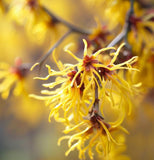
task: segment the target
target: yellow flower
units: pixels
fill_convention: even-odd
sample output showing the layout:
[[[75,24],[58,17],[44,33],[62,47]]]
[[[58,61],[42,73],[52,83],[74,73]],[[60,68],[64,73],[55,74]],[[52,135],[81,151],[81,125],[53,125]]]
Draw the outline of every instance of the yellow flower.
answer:
[[[154,86],[154,82],[153,84],[154,80],[154,55],[153,44],[150,43],[146,45],[141,52],[141,54],[138,64],[140,71],[139,73],[135,74],[135,80],[137,81],[141,81],[143,85],[144,89],[151,88],[153,88]]]
[[[37,0],[14,0],[10,5],[9,13],[9,17],[14,20],[19,24],[24,26],[28,35],[30,38],[30,39],[35,41],[39,43],[43,41],[45,38],[50,28],[54,29],[55,32],[54,23],[52,19],[48,16],[42,8],[42,7],[39,1]]]
[[[94,147],[96,151],[99,155],[103,155],[103,157],[107,156],[109,154],[111,147],[111,145],[116,144],[118,144],[115,140],[111,135],[111,132],[121,129],[126,132],[128,132],[126,130],[119,125],[118,127],[113,127],[109,124],[104,122],[104,118],[102,117],[98,114],[93,111],[89,113],[89,117],[86,118],[88,119],[83,119],[82,122],[72,127],[66,127],[66,129],[64,131],[65,135],[66,134],[73,131],[78,132],[73,135],[67,135],[60,138],[58,142],[58,145],[60,145],[61,141],[65,139],[69,139],[68,141],[68,145],[69,149],[68,150],[65,154],[66,156],[72,151],[76,148],[79,152],[79,159],[85,159],[85,154],[87,151],[90,158],[91,159],[93,159],[93,154],[94,156],[93,149]]]
[[[43,78],[36,77],[35,79],[47,80],[49,77],[53,76],[57,76],[56,81],[51,83],[45,84],[42,85],[50,89],[55,88],[59,85],[61,84],[61,87],[60,87],[53,91],[46,90],[42,90],[41,93],[48,96],[40,96],[32,95],[32,94],[29,96],[36,98],[36,99],[45,100],[46,104],[49,105],[51,112],[50,110],[49,121],[54,115],[55,120],[61,122],[69,122],[67,121],[74,119],[76,123],[77,122],[79,121],[81,117],[87,115],[88,111],[89,111],[87,105],[86,107],[86,103],[90,103],[87,97],[90,97],[91,95],[90,93],[84,96],[84,100],[82,97],[83,93],[83,91],[85,88],[84,84],[80,87],[76,87],[81,83],[81,79],[80,76],[77,76],[75,81],[72,84],[72,78],[73,80],[76,75],[77,71],[75,70],[75,66],[73,65],[67,64],[69,65],[63,65],[60,61],[56,61],[55,56],[53,52],[53,56],[56,63],[60,71],[55,71],[50,68],[50,66],[46,65],[48,69],[49,74],[47,77]]]
[[[46,104],[49,105],[51,111],[49,117],[49,121],[52,116],[58,121],[62,122],[75,121],[77,124],[83,116],[86,116],[96,100],[95,95],[95,88],[98,87],[98,98],[99,100],[103,99],[100,110],[103,116],[104,114],[103,110],[104,108],[104,99],[106,99],[114,106],[118,106],[122,111],[124,107],[122,106],[121,101],[126,102],[126,113],[129,107],[128,113],[130,113],[130,108],[131,101],[127,99],[131,95],[133,95],[133,91],[130,85],[123,78],[118,75],[117,71],[126,69],[131,71],[132,70],[138,70],[130,66],[137,60],[137,57],[133,57],[127,61],[119,64],[114,64],[121,49],[124,44],[119,47],[116,52],[112,53],[112,57],[108,64],[104,64],[99,61],[99,54],[104,51],[115,49],[114,47],[106,48],[101,49],[94,53],[88,53],[87,48],[87,41],[83,40],[85,45],[83,59],[77,57],[68,49],[69,45],[65,49],[66,53],[67,52],[74,58],[79,62],[76,65],[68,64],[63,65],[59,60],[58,63],[55,57],[54,52],[53,56],[55,61],[60,71],[51,70],[50,66],[46,65],[48,69],[49,74],[47,77],[43,78],[36,77],[36,79],[46,80],[50,77],[56,76],[56,81],[51,83],[43,84],[43,86],[54,90],[42,90],[42,94],[47,96],[42,96],[30,95],[30,96],[41,100],[45,100]],[[118,101],[114,98],[113,97],[114,94],[117,95]],[[123,117],[121,120],[118,120],[117,125],[123,121]],[[59,88],[58,85],[62,85]]]
[[[127,14],[130,8],[130,1],[128,0],[122,1],[124,0],[111,0],[107,7],[106,7],[105,11],[101,11],[105,13],[104,17],[108,20],[108,25],[110,29],[114,29],[115,27],[119,25],[123,26],[125,22]],[[137,2],[134,2],[134,7],[135,13],[137,13],[139,15],[143,14],[143,12],[140,8]],[[114,12],[114,17],[113,15]]]
[[[130,66],[137,61],[137,57],[133,57],[128,60],[118,64],[117,61],[120,51],[124,44],[121,45],[117,50],[113,47],[100,49],[94,53],[89,52],[87,49],[87,42],[83,39],[85,46],[83,53],[83,58],[78,58],[67,48],[71,45],[65,46],[65,51],[69,53],[72,57],[78,61],[78,64],[62,64],[61,61],[57,61],[55,57],[55,52],[53,53],[53,57],[60,71],[51,70],[50,66],[46,65],[49,74],[44,78],[35,77],[36,79],[47,80],[51,77],[56,76],[55,82],[48,83],[42,85],[50,89],[46,90],[42,90],[42,94],[47,96],[43,96],[30,95],[30,96],[41,100],[45,100],[46,104],[49,105],[51,111],[50,112],[49,118],[54,117],[56,121],[63,122],[66,126],[66,130],[63,132],[67,134],[72,131],[76,131],[75,135],[67,135],[60,138],[58,144],[64,139],[69,139],[68,144],[70,149],[66,152],[66,156],[67,155],[76,148],[79,150],[79,158],[84,160],[85,156],[85,152],[88,151],[89,156],[92,160],[93,156],[92,148],[95,146],[98,153],[102,155],[107,155],[110,149],[112,143],[118,144],[112,137],[111,134],[112,131],[121,129],[127,132],[121,125],[127,113],[131,113],[131,101],[130,99],[133,94],[136,87],[135,85],[131,85],[123,78],[124,74],[123,70],[138,71],[137,69]],[[106,99],[110,102],[112,109],[108,106],[107,107],[110,112],[110,116],[112,116],[113,109],[117,111],[116,119],[108,123],[104,122],[104,108]],[[114,50],[114,52],[110,54],[110,56],[105,55],[103,60],[103,55],[100,57],[100,53],[108,50]],[[96,88],[98,88],[98,96],[97,98]],[[99,106],[100,110],[96,107],[96,102]],[[107,120],[110,117],[106,116]],[[89,114],[88,118],[86,116]]]
[[[107,26],[106,25],[102,25],[100,21],[97,19],[96,18],[97,27],[93,29],[93,31],[88,37],[88,45],[90,45],[94,46],[94,49],[97,50],[102,48],[103,45],[104,47],[109,40],[110,42],[112,37],[111,34],[108,30]]]
[[[145,13],[145,15],[141,17],[134,15],[131,16],[129,20],[131,25],[131,30],[128,35],[128,41],[132,47],[133,51],[135,55],[140,55],[141,52],[143,48],[143,43],[145,48],[153,45],[154,39],[154,29],[153,20],[154,14],[152,10],[150,15],[150,13]]]
[[[1,81],[0,86],[0,92],[2,96],[2,98],[7,99],[9,95],[12,88],[13,88],[13,94],[18,95],[25,89],[23,89],[24,87],[24,77],[26,76],[29,69],[29,66],[26,66],[22,64],[21,59],[17,58],[15,61],[15,66],[11,67],[11,66],[5,63],[0,63],[0,77]]]
[[[80,85],[77,86],[80,87],[84,84],[85,86],[85,90],[83,91],[83,95],[87,94],[86,89],[88,90],[91,86],[91,88],[96,88],[93,86],[97,85],[99,94],[98,99],[104,99],[102,100],[107,99],[111,102],[112,106],[116,105],[117,98],[117,97],[112,95],[118,95],[119,97],[119,102],[117,102],[117,104],[119,107],[122,100],[127,105],[126,106],[129,115],[131,112],[131,96],[134,95],[134,89],[132,88],[137,88],[134,86],[138,86],[141,84],[133,84],[132,86],[123,78],[124,76],[124,72],[122,72],[123,74],[122,76],[118,74],[119,69],[121,71],[127,70],[132,71],[138,71],[137,69],[132,67],[131,65],[135,63],[139,57],[135,56],[133,57],[128,60],[118,64],[115,64],[121,49],[124,45],[123,43],[117,50],[113,47],[105,48],[99,50],[94,53],[89,53],[87,50],[87,42],[83,39],[85,46],[83,59],[81,59],[75,56],[72,52],[68,50],[68,46],[64,49],[73,57],[78,61],[77,68],[77,72],[72,81],[73,84],[77,76],[81,75],[81,81]],[[108,59],[108,64],[106,63],[103,64],[100,60],[100,53],[111,49],[116,50],[115,52],[110,54],[111,55],[110,62]],[[86,81],[87,84],[87,78],[89,82],[87,88],[85,83]],[[103,113],[103,107],[101,107],[102,115]],[[128,99],[129,96],[129,101]]]
[[[138,82],[140,80],[143,84],[144,87],[153,87],[154,73],[152,67],[153,69],[153,58],[154,50],[153,52],[154,33],[154,27],[153,23],[154,11],[152,10],[148,10],[147,14],[146,12],[141,18],[141,16],[139,17],[135,15],[132,15],[130,18],[131,30],[128,35],[128,41],[132,47],[133,54],[136,55],[140,56],[140,58],[138,64],[137,63],[139,70],[140,68],[140,73],[137,73],[135,78]]]

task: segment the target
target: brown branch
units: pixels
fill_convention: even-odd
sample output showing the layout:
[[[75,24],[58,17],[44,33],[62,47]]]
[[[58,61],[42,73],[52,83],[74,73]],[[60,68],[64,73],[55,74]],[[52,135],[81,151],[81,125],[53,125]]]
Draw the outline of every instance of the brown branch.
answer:
[[[39,72],[41,68],[44,63],[47,59],[52,53],[54,49],[60,45],[64,40],[65,38],[69,36],[72,32],[72,30],[70,30],[64,34],[51,48],[49,50],[42,58],[39,63]]]
[[[125,41],[127,48],[131,48],[131,47],[128,42],[127,39],[128,35],[128,31],[129,32],[131,28],[131,24],[129,20],[132,15],[133,13],[134,15],[134,0],[130,0],[131,6],[130,4],[130,9],[127,14],[126,17],[125,23],[123,28],[121,32],[111,41],[107,47],[112,47],[114,46],[123,40],[125,40]]]
[[[42,66],[46,60],[52,53],[54,49],[60,45],[65,38],[69,36],[72,32],[82,34],[88,35],[91,34],[91,31],[88,31],[77,27],[61,18],[57,16],[47,9],[46,7],[42,6],[40,7],[52,18],[53,22],[57,23],[61,23],[70,29],[69,30],[69,31],[62,36],[49,50],[42,58],[39,63],[39,73]]]
[[[86,30],[79,28],[76,26],[70,23],[59,17],[46,8],[47,7],[42,6],[42,9],[56,22],[62,23],[63,24],[71,30],[73,31],[71,32],[76,32],[82,34],[86,34],[87,35],[91,34],[91,31]]]
[[[107,47],[112,47],[116,45],[117,44],[122,41],[126,33],[124,32],[126,32],[124,28],[121,33],[116,36],[108,45]]]
[[[95,101],[93,107],[93,108],[98,114],[99,110],[99,104],[98,91],[98,87],[95,81]]]

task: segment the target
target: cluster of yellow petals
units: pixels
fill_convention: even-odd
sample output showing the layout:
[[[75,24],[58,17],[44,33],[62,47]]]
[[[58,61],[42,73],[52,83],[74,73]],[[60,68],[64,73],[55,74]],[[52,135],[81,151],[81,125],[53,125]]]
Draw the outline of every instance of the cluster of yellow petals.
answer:
[[[71,45],[67,45],[64,50],[78,62],[75,64],[64,64],[59,60],[56,59],[55,52],[53,52],[53,58],[59,70],[54,70],[47,64],[48,74],[46,77],[35,77],[34,79],[44,80],[47,82],[42,85],[45,89],[41,91],[41,95],[30,94],[30,97],[44,101],[50,110],[49,121],[53,118],[58,122],[63,123],[66,127],[64,131],[65,136],[61,137],[58,142],[59,146],[62,140],[68,139],[68,149],[65,154],[66,156],[75,149],[79,151],[79,159],[86,159],[85,155],[87,152],[91,160],[94,158],[94,152],[96,152],[103,157],[104,160],[115,159],[116,154],[125,148],[122,142],[113,137],[115,132],[121,130],[128,133],[126,129],[121,126],[126,116],[131,114],[133,107],[133,99],[142,83],[137,83],[142,79],[144,86],[154,87],[153,80],[154,82],[154,49],[152,43],[154,39],[153,33],[154,33],[153,20],[149,20],[154,17],[153,12],[144,17],[136,17],[133,15],[130,16],[137,19],[134,23],[128,20],[131,26],[128,32],[128,43],[132,48],[133,54],[137,55],[123,62],[118,63],[118,58],[121,51],[125,44],[121,44],[118,48],[110,47],[99,49],[100,47],[105,46],[111,40],[111,36],[108,31],[109,30],[102,29],[102,25],[99,22],[98,26],[88,37],[90,41],[94,41],[98,38],[96,42],[99,42],[95,52],[89,52],[86,40],[83,40],[84,46],[83,55],[82,59],[78,57],[69,49]],[[45,38],[48,30],[54,22],[50,16],[43,10],[39,0],[13,0],[9,5],[8,13],[9,17],[25,27],[30,38],[42,42]],[[102,11],[102,16],[105,17],[103,21],[109,20],[108,29],[111,30],[117,26],[123,26],[126,22],[127,13],[130,8],[130,1],[114,0],[105,1],[105,0],[88,0],[83,2],[90,5],[88,6],[96,7],[103,4],[107,9]],[[7,99],[12,91],[14,95],[20,95],[24,88],[24,77],[20,71],[20,65],[13,67],[5,63],[0,63],[0,93],[3,99]],[[137,12],[137,16],[143,15],[143,11],[139,11],[139,6],[137,2],[134,2],[134,11]],[[0,1],[0,14],[5,10],[3,1]],[[22,109],[28,113],[29,110],[26,105]],[[117,151],[116,145],[123,146]],[[99,109],[94,107],[96,102],[98,103]],[[120,159],[127,159],[129,158],[124,156]],[[53,27],[55,34],[57,29]],[[52,82],[48,82],[52,79],[56,79]],[[138,56],[141,56],[138,63]],[[142,56],[138,54],[142,52]],[[33,108],[33,112],[35,112],[35,108]],[[117,13],[117,8],[120,10]],[[134,68],[135,65],[139,68]],[[31,68],[36,66],[38,63]],[[109,116],[107,112],[111,115]],[[109,118],[113,116],[114,118]]]
[[[128,133],[124,128],[120,126],[114,127],[104,122],[103,118],[97,114],[93,113],[93,115],[89,115],[90,118],[86,120],[87,119],[83,119],[82,122],[72,127],[69,126],[68,125],[64,131],[65,134],[67,134],[71,132],[76,132],[72,135],[68,135],[61,137],[58,141],[58,145],[60,145],[61,141],[65,139],[69,139],[68,142],[68,147],[69,147],[68,151],[66,151],[65,155],[67,156],[69,153],[75,149],[77,149],[79,152],[79,159],[85,159],[85,154],[87,151],[90,158],[91,159],[93,159],[94,151],[93,151],[95,147],[96,152],[100,154],[98,155],[103,155],[103,157],[106,157],[110,151],[111,150],[111,146],[115,144],[118,145],[123,145],[123,143],[120,143],[118,142],[112,137],[111,132],[113,132],[120,129],[127,133]]]
[[[56,89],[52,91],[47,90],[43,90],[40,92],[46,96],[44,96],[30,95],[30,96],[40,100],[45,100],[47,106],[48,105],[49,105],[51,112],[50,110],[49,121],[54,115],[55,120],[59,122],[66,122],[66,123],[74,118],[76,122],[80,120],[83,116],[87,115],[88,111],[88,106],[87,108],[86,103],[91,103],[88,100],[90,96],[91,98],[91,94],[84,95],[80,92],[82,92],[81,88],[77,87],[77,83],[76,82],[72,83],[71,78],[73,78],[73,77],[75,73],[74,66],[69,64],[68,65],[64,65],[59,61],[57,62],[54,55],[56,53],[53,53],[53,56],[56,63],[60,71],[56,71],[51,69],[49,65],[45,65],[48,69],[49,74],[48,76],[44,78],[36,77],[35,79],[47,80],[49,77],[53,76],[57,76],[55,82],[48,83],[42,85],[47,88],[52,89],[56,88]],[[61,85],[61,88],[57,88],[58,85]],[[60,117],[60,113],[62,114]]]
[[[20,93],[25,93],[23,92],[24,90],[24,76],[26,75],[27,69],[28,68],[22,67],[21,68],[21,63],[19,57],[18,59],[17,57],[16,62],[19,63],[14,66],[10,66],[9,64],[2,62],[0,64],[0,82],[1,80],[0,87],[0,93],[3,99],[7,99],[11,91],[12,90],[13,90],[13,94],[16,95],[16,96],[22,94]]]
[[[112,137],[110,131],[121,129],[125,131],[121,126],[126,114],[130,114],[131,110],[131,97],[135,94],[136,88],[141,84],[129,84],[124,78],[124,70],[128,70],[130,72],[134,72],[139,71],[131,66],[137,61],[138,57],[133,57],[126,61],[118,64],[116,62],[121,49],[124,45],[123,43],[117,50],[113,47],[105,48],[99,50],[94,53],[89,53],[86,40],[83,40],[85,46],[82,59],[77,57],[68,49],[71,46],[69,45],[65,47],[65,51],[73,57],[79,63],[75,64],[63,64],[55,58],[55,51],[53,54],[53,58],[59,69],[59,71],[55,71],[48,65],[45,66],[48,68],[48,74],[45,78],[39,77],[35,77],[35,79],[45,80],[49,80],[50,77],[56,77],[55,81],[50,83],[43,84],[44,87],[49,88],[46,90],[41,90],[42,95],[40,96],[32,94],[30,96],[40,100],[44,100],[46,104],[50,109],[49,122],[52,116],[56,121],[64,123],[66,127],[65,134],[69,133],[71,131],[77,131],[77,133],[71,136],[67,135],[61,138],[60,138],[59,142],[64,139],[69,139],[68,144],[70,148],[66,153],[67,155],[76,148],[79,150],[79,158],[81,159],[85,158],[85,153],[87,150],[91,160],[93,157],[92,147],[96,146],[96,150],[98,153],[105,154],[109,151],[108,147],[111,142],[117,143]],[[111,107],[118,109],[119,115],[118,113],[117,119],[112,122],[106,123],[102,119],[98,118],[94,125],[90,119],[92,118],[85,120],[83,117],[86,117],[93,106],[96,100],[95,90],[96,86],[98,89],[98,100],[100,100],[100,115],[104,115],[104,101],[108,101]],[[100,53],[110,51],[110,60],[107,61],[107,63],[103,63],[100,59]],[[88,140],[87,146],[84,147],[85,143]],[[32,68],[36,66],[36,63]],[[100,117],[98,114],[96,117]]]
[[[6,63],[2,63],[1,61],[0,66],[0,81],[1,79],[0,87],[0,91],[2,98],[7,99],[9,95],[12,88],[14,88],[13,93],[13,94],[18,95],[23,91],[23,87],[24,79],[20,78],[19,75],[12,71],[12,70],[11,66]]]
[[[92,106],[95,100],[95,84],[98,88],[99,95],[98,99],[106,99],[111,102],[112,106],[116,105],[114,101],[113,94],[118,94],[121,98],[129,104],[132,102],[128,102],[128,97],[133,94],[133,90],[127,81],[117,74],[117,70],[125,70],[136,71],[138,70],[130,66],[137,61],[137,57],[133,57],[127,61],[119,64],[114,64],[119,54],[120,50],[124,45],[123,43],[114,53],[111,53],[112,57],[108,65],[104,65],[99,61],[98,56],[101,52],[104,52],[108,50],[115,50],[115,47],[105,48],[101,49],[96,52],[92,54],[87,52],[87,41],[83,40],[85,45],[83,59],[76,57],[68,48],[69,46],[65,47],[65,51],[78,61],[76,65],[70,64],[63,65],[61,62],[56,60],[53,53],[54,59],[59,69],[59,71],[52,70],[49,65],[46,65],[48,69],[49,75],[44,78],[36,77],[35,79],[47,80],[49,77],[56,76],[55,82],[44,84],[42,86],[52,89],[56,88],[57,89],[51,91],[47,90],[42,90],[42,94],[47,96],[41,96],[31,95],[31,96],[41,100],[45,100],[47,105],[49,105],[51,110],[50,117],[54,116],[57,121],[67,121],[67,118],[72,116],[73,112],[73,117],[77,120],[78,115],[84,116],[84,112],[87,116],[88,111]],[[59,112],[62,109],[64,113],[63,118],[59,118]],[[73,75],[70,79],[70,74],[75,74]],[[62,87],[57,88],[58,84]],[[108,86],[110,82],[111,87]],[[103,107],[100,109],[103,110]]]
[[[54,29],[54,31],[56,31],[54,27],[53,28],[52,20],[45,12],[42,7],[39,1],[37,0],[14,0],[10,3],[9,7],[10,7],[8,15],[12,19],[20,25],[24,26],[26,30],[27,34],[30,38],[32,40],[38,43],[42,43],[45,38],[47,34],[50,30],[50,28]]]
[[[134,79],[142,82],[144,90],[146,88],[153,87],[154,73],[153,69],[154,65],[154,57],[154,44],[153,46],[154,38],[154,27],[153,23],[154,11],[152,10],[150,10],[146,12],[141,16],[133,15],[133,18],[134,24],[132,24],[131,31],[129,32],[128,39],[129,44],[132,46],[132,50],[134,54],[139,56],[140,57],[137,65],[140,71],[136,75],[135,73]]]

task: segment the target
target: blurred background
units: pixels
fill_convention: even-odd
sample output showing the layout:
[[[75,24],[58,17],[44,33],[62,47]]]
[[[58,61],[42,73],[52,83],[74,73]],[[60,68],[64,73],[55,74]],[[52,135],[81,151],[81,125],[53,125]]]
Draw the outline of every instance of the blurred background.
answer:
[[[0,0],[0,69],[3,68],[2,62],[12,66],[16,66],[16,57],[20,57],[23,64],[32,66],[35,63],[39,61],[48,50],[67,30],[66,26],[59,24],[55,24],[50,20],[48,16],[44,15],[38,6],[42,4],[45,6],[55,14],[69,22],[85,29],[96,27],[95,17],[98,17],[104,23],[108,23],[109,19],[105,17],[108,12],[104,11],[107,5],[103,0],[103,4],[100,0],[51,0],[31,1],[31,6],[24,6],[25,0]],[[34,80],[33,77],[38,75],[38,71],[34,70],[24,77],[24,93],[20,92],[17,96],[13,94],[16,82],[10,87],[10,93],[6,99],[0,96],[0,160],[65,160],[78,159],[78,153],[75,151],[70,153],[69,157],[65,157],[65,151],[67,150],[67,146],[64,141],[61,146],[57,146],[57,141],[60,136],[62,136],[62,131],[64,128],[61,124],[55,123],[53,119],[51,123],[48,122],[49,109],[43,102],[27,97],[31,93],[39,95],[42,88],[42,81]],[[144,96],[141,95],[137,108],[133,113],[131,117],[127,119],[124,125],[128,130],[130,134],[126,136],[127,150],[124,152],[133,160],[150,160],[154,159],[154,154],[153,150],[154,146],[154,88],[151,87]],[[63,47],[70,42],[74,42],[80,44],[82,39],[81,35],[71,34],[57,49],[57,57],[64,62],[69,62],[73,63],[72,59],[67,55],[64,56]],[[49,57],[46,63],[50,65],[52,68],[57,69],[53,61],[52,56]],[[47,76],[47,69],[43,66],[39,74],[42,76]],[[121,30],[123,21],[119,24],[114,24],[117,25],[114,35]],[[152,0],[143,0],[139,2],[145,5],[153,4]],[[1,77],[2,71],[0,70],[0,84],[3,80]],[[73,49],[77,51],[79,49],[75,46]],[[109,28],[113,28],[112,24]]]

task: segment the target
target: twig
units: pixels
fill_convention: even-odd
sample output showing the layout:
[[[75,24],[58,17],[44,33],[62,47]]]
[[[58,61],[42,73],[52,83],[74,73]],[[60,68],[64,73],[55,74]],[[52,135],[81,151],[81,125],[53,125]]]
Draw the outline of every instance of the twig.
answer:
[[[95,101],[93,107],[93,108],[98,114],[99,110],[99,105],[98,92],[98,87],[95,81]]]
[[[95,80],[95,99],[92,109],[94,112],[99,113],[99,103],[98,90],[98,86]],[[100,82],[98,77],[94,74],[95,77],[99,84],[99,81]],[[102,86],[101,85],[101,84],[98,85]]]
[[[91,34],[91,31],[89,31],[79,28],[72,24],[68,22],[54,14],[49,10],[45,7],[43,5],[42,8],[54,21],[59,22],[63,24],[69,28],[71,30],[73,31],[71,32],[75,32],[88,35]]]
[[[59,17],[54,14],[45,7],[43,6],[41,6],[44,11],[50,16],[55,23],[59,23],[58,22],[63,24],[69,28],[69,31],[64,34],[49,50],[42,58],[38,64],[39,64],[39,73],[40,71],[40,70],[45,61],[50,55],[56,47],[58,47],[63,40],[71,34],[69,33],[75,32],[81,34],[87,34],[85,35],[91,34],[91,31],[84,30],[73,25]]]
[[[131,24],[129,20],[132,15],[133,13],[134,15],[134,0],[130,0],[131,6],[130,4],[130,9],[127,14],[125,23],[123,28],[120,34],[119,34],[111,41],[107,47],[112,47],[119,43],[120,42],[124,39],[126,44],[127,48],[131,48],[131,46],[129,44],[127,38],[128,40],[127,36],[128,38],[128,32],[129,32],[131,28]]]
[[[110,43],[107,47],[112,47],[116,45],[118,43],[122,41],[125,35],[125,29],[123,29],[121,33],[116,36]]]
[[[49,50],[42,58],[39,63],[39,72],[42,66],[46,60],[50,55],[56,47],[57,47],[62,43],[65,38],[69,36],[72,32],[72,30],[70,30],[64,34],[51,48]]]
[[[126,22],[125,31],[124,39],[126,44],[126,47],[129,49],[131,49],[131,47],[128,42],[128,32],[130,31],[131,27],[130,18],[134,13],[134,0],[130,0],[131,6],[130,4],[130,9],[126,18]]]

